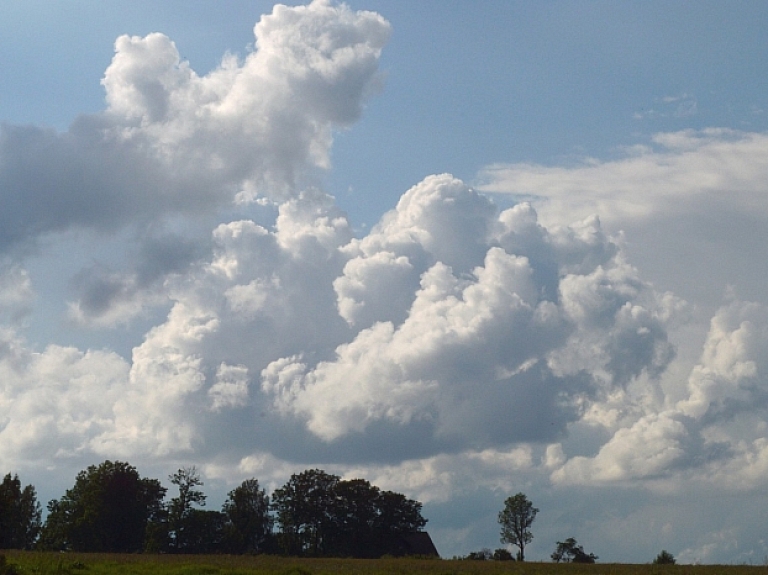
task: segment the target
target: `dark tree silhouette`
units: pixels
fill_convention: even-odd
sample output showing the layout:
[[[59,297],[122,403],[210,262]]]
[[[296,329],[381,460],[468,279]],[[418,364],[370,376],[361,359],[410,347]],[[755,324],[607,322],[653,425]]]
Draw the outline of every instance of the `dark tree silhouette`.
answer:
[[[590,564],[594,563],[599,558],[592,553],[587,554],[574,538],[569,538],[562,542],[557,542],[556,550],[551,555],[552,560],[557,563],[561,562],[585,563]]]
[[[315,469],[292,475],[288,482],[273,493],[272,504],[279,529],[278,537],[283,552],[294,555],[376,557],[387,553],[395,555],[403,553],[403,535],[420,531],[427,522],[421,515],[421,504],[398,493],[381,490],[362,479],[342,480],[321,470]]]
[[[48,505],[49,513],[41,535],[41,545],[46,548],[79,551],[108,552],[138,552],[144,549],[148,525],[162,515],[162,501],[166,491],[157,480],[141,478],[135,468],[127,463],[108,460],[98,466],[91,466],[77,475],[75,485],[59,500],[52,500]]]
[[[272,498],[272,506],[277,515],[276,520],[281,529],[280,538],[280,546],[288,555],[300,555],[304,554],[314,556],[324,554],[332,528],[331,510],[334,505],[334,489],[340,478],[318,469],[312,469],[292,476],[284,486],[274,491]]]
[[[244,481],[235,489],[229,492],[227,501],[223,504],[223,509],[227,522],[225,529],[225,545],[229,553],[255,553],[262,552],[272,532],[272,518],[270,514],[269,498],[260,486],[257,479],[252,478]]]
[[[181,468],[175,473],[169,476],[171,483],[177,486],[179,492],[177,497],[172,498],[168,506],[168,535],[170,550],[177,552],[193,552],[194,548],[192,531],[196,529],[196,524],[200,522],[200,518],[192,519],[194,510],[193,505],[205,506],[206,495],[196,487],[204,485],[195,466]]]
[[[675,564],[676,560],[672,554],[665,550],[662,550],[653,561],[653,564],[659,565],[666,564]]]
[[[533,538],[530,528],[539,510],[535,508],[523,493],[519,493],[506,499],[504,509],[498,514],[498,520],[501,526],[501,542],[511,544],[518,547],[517,561],[524,561],[524,553],[525,547]]]
[[[0,549],[30,549],[36,541],[41,528],[41,508],[36,496],[36,492],[34,486],[28,485],[23,488],[17,474],[13,476],[9,473],[4,478],[0,486]]]

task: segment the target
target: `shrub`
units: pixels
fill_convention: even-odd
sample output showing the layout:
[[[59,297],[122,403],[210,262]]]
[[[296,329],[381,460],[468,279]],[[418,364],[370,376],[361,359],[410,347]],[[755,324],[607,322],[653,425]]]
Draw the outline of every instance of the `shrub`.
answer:
[[[5,555],[0,554],[0,575],[20,575],[20,571],[18,567],[14,564],[7,562]]]
[[[675,564],[676,560],[673,555],[665,550],[662,550],[653,561],[653,564],[657,565],[670,564]]]

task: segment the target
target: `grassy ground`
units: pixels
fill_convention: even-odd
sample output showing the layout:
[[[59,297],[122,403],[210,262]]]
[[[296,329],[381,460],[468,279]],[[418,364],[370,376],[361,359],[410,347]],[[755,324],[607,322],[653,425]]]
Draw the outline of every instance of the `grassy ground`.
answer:
[[[432,559],[390,559],[368,560],[344,559],[305,559],[264,556],[237,556],[215,555],[200,556],[178,555],[136,555],[49,553],[6,551],[6,573],[0,566],[0,575],[326,575],[339,574],[346,575],[595,575],[768,575],[768,566],[672,566],[597,564],[593,565],[444,560]]]

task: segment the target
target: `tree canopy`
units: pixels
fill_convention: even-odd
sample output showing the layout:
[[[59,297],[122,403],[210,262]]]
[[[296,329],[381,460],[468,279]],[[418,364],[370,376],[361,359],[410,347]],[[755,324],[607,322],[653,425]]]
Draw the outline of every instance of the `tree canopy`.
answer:
[[[331,555],[366,557],[376,557],[386,553],[395,555],[402,554],[400,535],[421,530],[428,521],[421,516],[421,503],[407,498],[402,494],[382,490],[363,479],[341,480],[338,476],[316,469],[292,475],[286,484],[273,493],[272,506],[276,513],[276,521],[280,529],[280,545],[284,552],[291,554],[316,556]]]
[[[511,544],[518,547],[517,561],[524,561],[525,546],[532,541],[533,537],[530,528],[539,510],[533,506],[524,493],[519,493],[506,499],[504,509],[498,514],[498,520],[501,526],[501,542]]]
[[[562,542],[557,542],[557,546],[555,551],[551,555],[552,560],[557,563],[562,562],[585,563],[589,564],[594,563],[599,558],[592,553],[587,554],[581,545],[578,545],[575,538],[569,538]]]
[[[75,484],[60,500],[52,500],[48,505],[49,514],[41,537],[43,546],[54,549],[101,552],[136,552],[144,550],[147,525],[161,514],[163,509],[163,500],[166,490],[157,480],[141,478],[135,468],[127,463],[108,460],[98,466],[91,466],[77,475]]]
[[[226,538],[227,544],[227,551],[231,553],[257,553],[263,551],[272,532],[273,519],[270,514],[270,500],[265,491],[261,488],[257,479],[252,478],[244,481],[236,488],[229,492],[227,501],[223,504],[223,511],[228,522]]]
[[[0,549],[30,549],[37,539],[41,526],[41,508],[36,496],[35,488],[30,485],[23,487],[17,474],[13,476],[9,473],[4,478],[0,486]]]
[[[206,500],[200,475],[195,467],[184,467],[168,477],[179,493],[168,501],[163,500],[168,490],[157,480],[141,478],[135,468],[127,463],[107,461],[79,473],[72,488],[62,497],[49,501],[47,518],[37,543],[42,549],[105,552],[230,553],[280,552],[291,555],[376,557],[386,554],[399,555],[412,553],[428,541],[431,551],[415,553],[434,553],[434,547],[426,534],[420,532],[427,521],[421,514],[421,504],[398,493],[379,489],[363,479],[345,480],[316,468],[292,475],[285,485],[275,490],[271,499],[255,478],[247,479],[230,492],[220,511],[201,509]],[[0,489],[0,528],[11,514],[4,512],[4,492],[31,495],[34,503],[34,488],[20,490],[18,479],[8,476]],[[33,544],[37,533],[32,529],[28,545]],[[40,511],[37,504],[37,524],[39,530]]]
[[[670,564],[675,564],[676,560],[672,554],[665,550],[662,550],[656,557],[653,561],[653,564],[657,565]]]

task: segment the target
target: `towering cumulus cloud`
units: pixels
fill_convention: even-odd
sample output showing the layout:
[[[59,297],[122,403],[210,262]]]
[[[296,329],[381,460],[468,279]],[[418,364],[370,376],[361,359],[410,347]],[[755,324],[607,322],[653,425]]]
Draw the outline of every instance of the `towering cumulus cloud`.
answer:
[[[537,224],[535,212],[525,203],[497,215],[492,204],[459,181],[446,175],[430,177],[404,194],[397,207],[367,237],[344,246],[341,251],[349,258],[335,284],[340,314],[358,331],[349,341],[337,347],[332,358],[320,361],[300,355],[274,361],[263,372],[263,389],[273,396],[281,412],[306,418],[309,430],[326,440],[364,431],[372,424],[411,425],[420,430],[428,429],[437,445],[463,448],[472,445],[502,445],[525,440],[543,441],[561,435],[568,422],[580,417],[580,404],[645,373],[656,377],[673,355],[661,320],[667,313],[663,302],[617,257],[617,247],[602,234],[598,220],[592,219],[573,227],[549,232]]]
[[[220,66],[201,78],[180,57],[174,42],[159,32],[142,37],[121,36],[115,43],[115,55],[103,79],[108,108],[100,115],[80,117],[65,135],[34,127],[3,127],[0,137],[0,199],[6,207],[0,215],[0,247],[75,226],[102,229],[179,213],[193,213],[230,203],[233,198],[248,200],[260,195],[283,199],[294,194],[298,183],[311,168],[327,168],[333,129],[346,128],[359,117],[364,100],[376,89],[379,54],[389,35],[389,24],[381,16],[319,1],[299,7],[278,6],[255,26],[256,49],[241,61],[234,56],[225,56]]]

